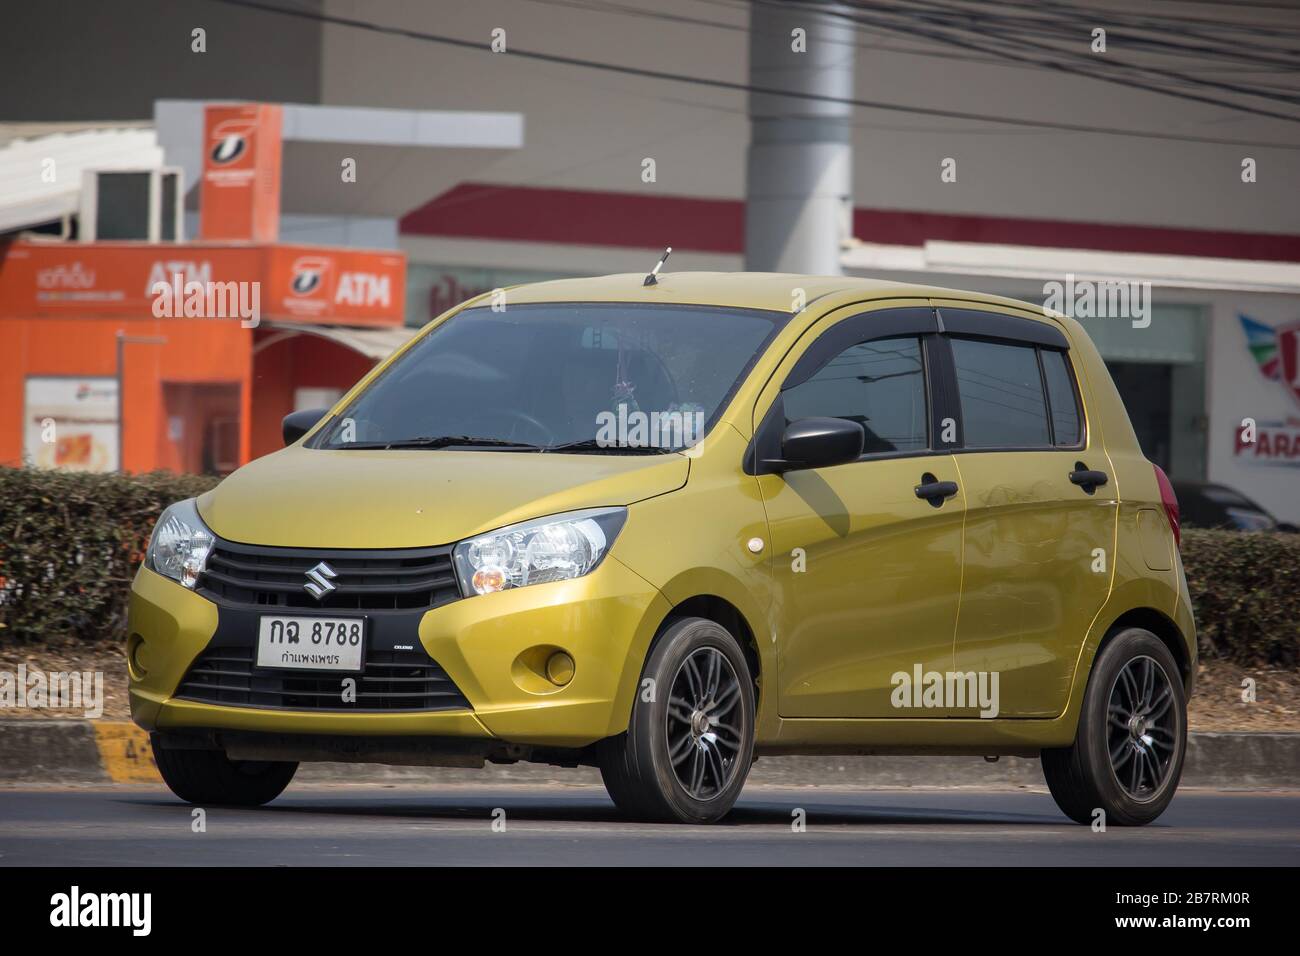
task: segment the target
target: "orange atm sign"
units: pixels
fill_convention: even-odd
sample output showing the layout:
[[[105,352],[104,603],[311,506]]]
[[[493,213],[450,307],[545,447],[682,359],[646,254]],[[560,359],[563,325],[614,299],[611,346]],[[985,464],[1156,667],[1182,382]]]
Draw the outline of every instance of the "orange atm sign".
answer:
[[[377,256],[372,260],[356,258],[356,254],[276,246],[272,260],[272,291],[283,314],[315,319],[320,316],[355,315],[393,315],[402,321],[404,309],[405,259],[400,256]]]
[[[0,317],[88,317],[103,316],[147,318],[155,314],[158,282],[168,285],[168,297],[175,302],[214,288],[224,294],[230,283],[256,284],[262,318],[330,324],[384,326],[400,325],[404,322],[405,258],[402,253],[292,245],[163,245],[140,243],[77,243],[47,244],[18,242],[9,246],[0,259]],[[176,306],[173,314],[186,314]]]

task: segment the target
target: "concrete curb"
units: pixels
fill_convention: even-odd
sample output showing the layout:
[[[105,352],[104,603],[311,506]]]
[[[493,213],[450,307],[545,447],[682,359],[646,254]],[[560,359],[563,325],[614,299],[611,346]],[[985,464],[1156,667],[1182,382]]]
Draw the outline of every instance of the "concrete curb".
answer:
[[[0,721],[0,786],[135,783],[161,783],[146,733],[130,722],[110,721],[23,719]],[[952,788],[1017,789],[1045,786],[1038,760],[1006,757],[993,764],[972,757],[800,757],[764,757],[754,764],[749,779],[753,785],[853,788]],[[1300,789],[1300,733],[1192,733],[1182,780],[1183,787],[1240,790]],[[320,763],[303,765],[297,779],[301,783],[508,784],[600,785],[599,773],[589,767],[570,770],[542,765],[489,765],[482,769],[388,767],[376,765]]]

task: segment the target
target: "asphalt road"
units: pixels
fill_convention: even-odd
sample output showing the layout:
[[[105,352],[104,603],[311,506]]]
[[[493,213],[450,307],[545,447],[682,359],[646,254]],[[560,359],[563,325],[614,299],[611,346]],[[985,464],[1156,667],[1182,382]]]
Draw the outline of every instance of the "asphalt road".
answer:
[[[693,865],[871,865],[1236,866],[1300,864],[1300,793],[1181,792],[1158,823],[1139,829],[1111,828],[1103,834],[1065,821],[1046,793],[1021,791],[857,791],[750,787],[727,822],[709,828],[630,823],[620,819],[602,789],[589,787],[416,788],[381,786],[294,787],[266,809],[207,809],[205,833],[192,832],[192,809],[159,789],[0,790],[0,865]],[[792,823],[795,808],[806,810],[806,830],[795,833]],[[504,809],[504,833],[492,829],[495,809]]]

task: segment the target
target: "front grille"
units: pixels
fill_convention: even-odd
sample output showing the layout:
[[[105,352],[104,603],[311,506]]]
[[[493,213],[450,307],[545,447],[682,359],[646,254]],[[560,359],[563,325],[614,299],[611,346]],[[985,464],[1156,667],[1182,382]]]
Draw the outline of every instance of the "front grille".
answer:
[[[206,569],[198,582],[199,592],[221,603],[262,607],[370,610],[397,610],[436,607],[460,598],[449,547],[379,550],[320,550],[255,546],[218,541],[208,558]],[[329,581],[335,588],[319,600],[305,589],[308,572],[324,560],[337,575]]]
[[[253,647],[224,646],[211,648],[197,658],[175,693],[178,698],[204,703],[259,708],[326,711],[425,711],[470,708],[468,702],[442,668],[422,651],[371,652],[361,674],[292,673],[256,667]],[[356,678],[355,702],[343,701],[344,678]]]

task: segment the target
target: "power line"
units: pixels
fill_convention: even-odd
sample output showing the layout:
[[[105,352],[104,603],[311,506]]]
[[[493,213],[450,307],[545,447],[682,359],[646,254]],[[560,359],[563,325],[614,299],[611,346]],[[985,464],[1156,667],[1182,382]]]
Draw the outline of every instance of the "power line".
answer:
[[[685,83],[738,92],[843,104],[870,109],[1067,132],[1110,135],[1155,140],[1185,142],[1239,147],[1244,145],[1293,151],[1300,150],[1300,144],[1265,141],[1244,142],[1240,139],[1167,133],[983,114],[794,91],[584,59],[570,56],[514,48],[509,56],[643,78]],[[358,29],[488,53],[488,47],[481,42],[311,11],[290,9],[251,0],[209,0],[215,3],[265,12],[332,25]]]
[[[1001,7],[1032,14],[1028,19],[1041,23],[1070,23],[1074,26],[1082,25],[1083,18],[1088,18],[1088,25],[1097,25],[1097,18],[1104,17],[1106,23],[1123,25],[1137,29],[1180,36],[1194,36],[1202,40],[1214,42],[1217,38],[1186,26],[1192,24],[1222,32],[1244,33],[1274,39],[1300,35],[1300,31],[1268,24],[1188,16],[1180,13],[1176,20],[1157,15],[1153,16],[1102,6],[1085,6],[1050,0],[959,0],[976,6],[968,11],[990,20],[1007,20],[1009,16],[995,8]],[[1227,52],[1243,56],[1240,50],[1230,47]]]
[[[1294,69],[1300,65],[1300,50],[1255,44],[1246,48],[1236,39],[1220,40],[1219,33],[1241,33],[1274,41],[1300,38],[1300,31],[1288,31],[1282,27],[1213,22],[1213,34],[1187,28],[1185,18],[1175,21],[1149,19],[1109,10],[1094,10],[1043,0],[1032,5],[1015,0],[990,0],[975,8],[968,6],[971,0],[949,0],[942,4],[935,0],[899,0],[903,7],[880,7],[900,13],[917,6],[939,8],[946,13],[956,14],[984,27],[994,25],[1077,44],[1081,34],[1089,37],[1092,27],[1105,26],[1108,36],[1117,36],[1124,41],[1123,46],[1147,46],[1173,56],[1194,56],[1198,62],[1208,56],[1255,64],[1270,63],[1282,69]],[[1191,38],[1200,45],[1171,43],[1168,37]],[[1003,12],[996,7],[1008,8],[1012,13]]]
[[[1294,104],[1300,103],[1300,98],[1293,90],[1278,92],[1259,86],[1251,87],[1238,84],[1199,78],[1190,74],[1156,67],[1130,64],[1108,57],[1108,65],[1126,71],[1134,71],[1186,84]],[[1094,67],[1101,62],[1096,55],[1078,53],[1072,49],[1026,40],[1014,19],[1009,28],[1020,35],[1012,40],[1025,47]],[[1046,31],[1046,35],[1054,39],[1063,39],[1076,44],[1081,34],[1087,36],[1088,25],[1080,26],[1062,21],[1063,34],[1055,30]],[[929,8],[957,12],[974,22],[975,17],[969,10],[931,0]],[[1112,40],[1118,39],[1117,52],[1122,51],[1131,37],[1115,33],[1112,29],[1109,35]],[[1092,73],[1098,79],[1132,85],[1128,78],[1112,78]],[[987,30],[972,25],[969,30],[983,36],[991,36]],[[1232,108],[1241,108],[1234,104],[1224,103]],[[1168,90],[1156,90],[1174,96]]]
[[[888,21],[863,12],[851,13],[829,8],[822,3],[800,2],[798,6],[859,25],[873,26],[893,32],[922,37],[980,52],[999,54],[1010,59],[1034,64],[1045,69],[1121,85],[1273,119],[1300,123],[1300,117],[1217,99],[1193,93],[1177,91],[1129,78],[1110,77],[1052,60],[1033,59],[950,35]],[[788,6],[791,0],[753,0],[768,5]],[[1057,57],[1068,56],[1066,52],[1055,48],[1038,46]],[[849,4],[856,12],[863,9],[859,4],[850,0]],[[993,37],[1004,42],[1009,38],[1004,36]],[[979,31],[981,36],[988,36],[987,32]],[[898,11],[905,15],[908,11]]]
[[[650,8],[631,7],[606,0],[525,0],[531,3],[594,13],[717,29],[734,33],[747,33],[750,29],[742,24],[669,13]],[[1009,62],[995,55],[977,56],[954,53],[951,48],[936,44],[935,48],[900,47],[884,45],[892,39],[882,36],[876,42],[868,43],[835,39],[830,41],[873,53],[919,56],[1003,66],[1018,69],[1039,69],[1036,64],[1015,61]],[[1208,56],[1198,51],[1195,55],[1199,73],[1275,73],[1300,69],[1300,65],[1272,66],[1243,57],[1232,49],[1215,58],[1237,65],[1218,69],[1201,66]],[[712,4],[732,11],[738,8],[716,2]],[[1127,69],[1142,69],[1124,64],[1115,64]],[[1290,92],[1286,88],[1276,87],[1279,92]]]
[[[1270,65],[1276,68],[1273,72],[1294,72],[1300,65],[1300,60],[1293,56],[1265,57],[1257,53],[1243,54],[1239,43],[1224,47],[1205,43],[1210,39],[1199,33],[1191,33],[1169,24],[1154,27],[1145,22],[1139,22],[1136,29],[1168,35],[1192,37],[1201,42],[1197,45],[1170,42],[1167,38],[1155,38],[1137,33],[1124,33],[1113,25],[1127,23],[1107,11],[1108,36],[1121,40],[1120,49],[1141,49],[1161,55],[1195,58],[1198,65],[1208,59],[1255,67]],[[948,13],[960,13],[983,24],[998,23],[1022,36],[1028,33],[1041,37],[1046,36],[1057,40],[1076,41],[1080,31],[1096,24],[1061,19],[1079,9],[1055,7],[1045,3],[1028,6],[1008,0],[992,0],[998,4],[1040,14],[1046,9],[1053,18],[1045,21],[1039,17],[1012,16],[990,11],[987,5],[977,10],[947,8]],[[936,20],[935,12],[906,7],[874,4],[867,13],[912,19],[939,29],[950,28],[942,19]],[[808,3],[811,10],[824,9],[822,4]],[[1283,54],[1299,52],[1271,49],[1267,52]],[[1061,52],[1060,48],[1052,47],[1052,52]],[[1274,30],[1267,36],[1275,36],[1278,31]]]
[[[1091,6],[1065,3],[1060,0],[1045,0],[1041,3],[1026,3],[1021,0],[991,0],[997,4],[1025,9],[1039,9],[1043,7],[1052,7],[1063,12],[1076,12],[1083,15],[1101,15],[1111,18],[1121,18],[1130,24],[1149,24],[1161,29],[1168,29],[1171,23],[1162,16],[1148,16],[1106,6]],[[1190,23],[1235,32],[1249,32],[1272,37],[1280,33],[1296,34],[1296,30],[1280,30],[1274,26],[1254,22],[1244,23],[1236,21],[1204,16],[1191,16],[1179,11],[1176,15],[1178,23]],[[1295,13],[1300,12],[1293,2],[1272,4],[1239,2],[1213,2],[1209,0],[1156,0],[1156,2],[1172,2],[1186,5],[1195,4],[1212,6],[1227,10],[1280,10]]]

